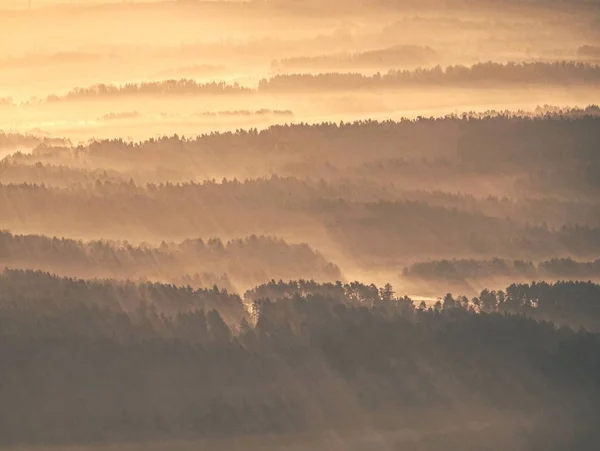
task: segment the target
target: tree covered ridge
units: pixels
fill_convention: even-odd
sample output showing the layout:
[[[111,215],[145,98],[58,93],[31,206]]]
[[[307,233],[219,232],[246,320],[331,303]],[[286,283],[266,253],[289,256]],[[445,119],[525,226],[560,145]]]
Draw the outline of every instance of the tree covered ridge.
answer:
[[[600,373],[598,335],[532,319],[583,317],[600,321],[600,285],[588,283],[516,284],[499,293],[486,290],[471,301],[449,295],[433,307],[416,306],[408,297],[398,297],[390,285],[381,288],[356,282],[320,284],[310,281],[270,282],[246,293],[244,300],[219,289],[199,290],[169,285],[60,278],[41,272],[6,270],[0,276],[0,352],[3,364],[0,368],[0,426],[2,443],[65,443],[166,438],[192,438],[267,432],[286,432],[319,429],[325,420],[332,428],[355,423],[365,416],[384,411],[391,415],[403,415],[426,408],[429,413],[462,405],[495,410],[506,415],[530,413],[559,399],[562,407],[577,417],[577,426],[562,424],[563,442],[590,433]],[[523,429],[548,427],[549,417]],[[544,440],[547,433],[532,434],[532,440]]]
[[[235,236],[257,230],[273,235],[292,234],[303,237],[300,241],[309,242],[313,234],[326,229],[329,239],[341,244],[353,254],[367,258],[399,258],[422,259],[433,253],[443,258],[468,254],[489,258],[502,257],[534,259],[549,258],[567,253],[580,258],[590,258],[598,254],[600,230],[592,215],[590,225],[556,224],[552,226],[541,224],[530,224],[517,218],[505,218],[489,216],[478,211],[405,200],[372,202],[366,192],[362,202],[338,198],[347,192],[344,185],[309,183],[300,179],[274,177],[245,182],[169,184],[140,186],[130,183],[106,183],[92,187],[73,187],[62,189],[31,185],[0,185],[0,220],[6,227],[19,230],[33,223],[52,233],[70,227],[71,233],[82,234],[92,231],[110,236],[162,237],[170,240],[193,235],[216,236],[224,234]]]
[[[257,160],[271,166],[263,169],[262,176],[274,173],[307,177],[324,176],[323,165],[329,170],[359,168],[353,176],[359,178],[369,165],[379,162],[402,161],[409,163],[419,161],[433,165],[437,162],[444,162],[452,174],[489,176],[499,172],[518,174],[528,171],[533,175],[556,176],[556,183],[563,184],[565,177],[573,185],[579,177],[592,189],[598,164],[597,146],[600,141],[598,107],[591,106],[585,110],[566,112],[548,107],[542,115],[530,117],[507,114],[449,116],[441,118],[420,118],[415,120],[381,121],[368,120],[344,123],[296,124],[273,126],[263,130],[251,129],[201,135],[194,137],[167,136],[136,143],[121,140],[101,140],[78,146],[42,144],[30,154],[15,154],[6,161],[53,163],[60,162],[74,166],[85,161],[88,167],[110,168],[111,164],[130,165],[139,169],[162,165],[172,170],[182,170],[182,161],[201,173],[208,167],[223,173],[235,173],[236,165],[258,167]],[[310,160],[310,166],[299,166],[299,156]],[[0,135],[0,139],[19,141],[19,136]],[[561,177],[553,172],[559,165],[567,172]],[[426,168],[440,177],[440,171],[434,168]],[[34,137],[20,137],[24,141],[31,141]]]
[[[598,198],[600,128],[597,107],[568,113],[549,107],[533,118],[506,114],[486,116],[471,115],[396,121],[361,121],[349,123],[298,124],[189,137],[170,136],[133,143],[122,140],[101,140],[78,146],[42,144],[29,154],[13,154],[1,163],[0,222],[4,229],[61,236],[66,229],[75,237],[100,237],[156,241],[181,241],[190,237],[267,235],[291,237],[323,251],[334,245],[365,266],[380,265],[401,268],[426,259],[501,259],[537,261],[560,257],[588,260],[597,258],[599,247],[600,206]],[[274,278],[319,278],[307,270],[301,274],[274,272]],[[251,286],[266,278],[253,278]],[[343,267],[342,257],[333,262]]]
[[[593,85],[600,82],[600,67],[578,62],[558,62],[548,63],[542,62],[506,63],[485,62],[467,66],[458,65],[445,67],[423,68],[412,70],[391,70],[385,74],[365,75],[357,73],[284,74],[261,80],[258,87],[258,92],[273,92],[298,89],[340,90],[400,88],[404,86],[424,85],[437,86],[462,86],[467,87],[488,86],[493,83],[543,85],[580,83]]]
[[[460,310],[476,314],[489,313],[524,316],[539,320],[591,330],[600,329],[600,285],[592,282],[560,281],[552,283],[540,282],[511,284],[504,290],[482,290],[480,294],[471,298],[461,295],[456,297],[449,293],[441,300],[428,304],[422,301],[418,304],[407,296],[398,296],[390,283],[380,288],[373,284],[333,282],[321,283],[304,279],[286,282],[273,280],[246,291],[242,297],[217,287],[197,289],[187,286],[149,282],[118,281],[107,279],[80,279],[69,277],[61,277],[41,271],[5,269],[0,276],[2,314],[29,317],[27,320],[35,330],[35,322],[44,319],[44,314],[57,319],[67,311],[89,310],[90,316],[119,313],[134,318],[145,312],[151,312],[167,322],[189,312],[215,310],[222,313],[230,327],[238,334],[243,334],[253,323],[257,328],[263,320],[273,325],[273,321],[282,323],[278,327],[287,327],[294,322],[300,326],[305,319],[304,314],[316,315],[315,319],[323,312],[338,307],[374,309],[386,315],[399,313],[413,315],[426,311],[437,312]],[[11,331],[20,338],[35,331],[16,326],[5,319],[3,332]],[[311,307],[307,310],[295,311],[304,301]],[[173,331],[168,325],[158,332],[167,334]],[[110,331],[99,331],[101,338],[110,337]],[[80,327],[77,322],[67,321],[76,329]],[[64,332],[70,327],[66,322]]]
[[[280,74],[260,80],[257,87],[242,86],[237,83],[232,84],[222,81],[216,81],[205,83],[186,78],[118,85],[102,83],[85,87],[77,87],[64,94],[51,94],[44,99],[45,103],[90,99],[113,98],[117,96],[173,96],[192,95],[197,96],[267,94],[298,90],[332,90],[394,89],[419,85],[432,86],[467,87],[488,86],[492,83],[511,84],[554,85],[577,84],[594,86],[600,84],[600,69],[597,65],[581,62],[562,61],[558,62],[510,62],[505,64],[488,61],[474,64],[470,66],[460,65],[441,67],[395,70],[391,70],[384,74],[366,75],[359,73],[341,73],[337,72],[313,74],[303,73],[294,73]],[[29,103],[40,102],[40,99],[30,99]],[[362,58],[374,58],[367,53]]]
[[[393,65],[393,66],[414,65],[414,66],[428,64],[437,57],[437,52],[428,46],[406,45],[396,45],[390,47],[374,50],[360,52],[348,53],[327,54],[316,56],[304,56],[283,58],[272,61],[272,68],[276,70],[302,69],[309,68],[334,68],[379,67]]]
[[[146,95],[188,95],[192,94],[199,95],[203,94],[208,95],[239,94],[252,93],[251,89],[236,84],[230,85],[224,82],[218,82],[200,83],[194,80],[188,79],[182,79],[180,80],[170,80],[153,82],[129,83],[119,86],[103,84],[99,84],[83,88],[77,87],[70,91],[62,97],[54,95],[49,96],[46,100],[49,102],[85,98],[119,96]]]
[[[598,280],[600,276],[600,259],[588,261],[580,261],[562,257],[536,262],[521,260],[508,260],[500,258],[495,258],[488,260],[467,259],[437,260],[418,262],[404,268],[402,272],[405,277],[434,282],[439,280],[444,283],[461,282],[466,282],[470,280],[481,280],[492,279],[496,277],[505,277],[515,279],[544,279],[544,278],[565,280],[569,279],[580,280],[584,279]]]
[[[115,242],[99,240],[85,242],[80,240],[34,235],[14,235],[7,231],[0,231],[0,265],[14,267],[49,270],[57,273],[88,278],[140,279],[190,284],[197,288],[206,288],[216,284],[231,291],[234,286],[241,287],[253,285],[271,277],[286,279],[302,277],[329,280],[340,279],[340,269],[305,243],[291,244],[275,237],[254,235],[239,239],[233,239],[223,242],[219,238],[201,239],[187,239],[179,243],[163,242],[159,245],[133,245],[127,242]]]

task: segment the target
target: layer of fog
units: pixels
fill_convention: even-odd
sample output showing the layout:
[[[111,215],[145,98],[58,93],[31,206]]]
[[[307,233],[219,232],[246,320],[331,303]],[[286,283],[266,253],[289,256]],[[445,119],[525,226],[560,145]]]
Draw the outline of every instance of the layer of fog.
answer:
[[[75,103],[36,105],[0,109],[0,117],[5,129],[25,133],[44,134],[57,138],[68,138],[75,142],[84,142],[91,138],[123,138],[138,141],[146,138],[176,134],[189,136],[214,131],[234,131],[240,128],[256,127],[260,129],[277,124],[295,123],[348,122],[365,118],[380,120],[438,116],[466,111],[478,112],[512,110],[535,110],[539,105],[552,104],[563,106],[584,107],[591,103],[600,103],[600,88],[557,87],[501,88],[483,90],[455,89],[439,89],[369,92],[316,92],[312,95],[290,93],[273,96],[252,95],[248,96],[204,96],[200,99],[186,97],[176,98],[140,98],[84,100]]]
[[[370,4],[371,14],[352,12],[352,8],[344,7],[344,16],[307,14],[276,3],[252,4],[185,2],[170,2],[161,4],[120,4],[109,7],[42,9],[29,12],[6,12],[0,15],[0,25],[8,39],[0,52],[0,92],[21,99],[101,82],[120,83],[174,77],[192,77],[201,81],[222,80],[252,83],[273,72],[273,62],[294,58],[326,58],[335,66],[340,55],[349,57],[353,70],[372,71],[435,65],[470,64],[482,61],[593,60],[598,56],[590,50],[598,43],[598,32],[593,19],[585,13],[569,14],[538,6],[533,12],[516,14],[509,9],[491,14],[483,4],[480,10],[471,7],[468,12],[461,8],[434,11],[427,5],[406,11],[386,11],[384,15]],[[397,53],[379,55],[377,63],[362,64],[360,55],[391,49],[431,48],[432,52],[425,50],[421,58],[398,58]],[[301,68],[310,71],[336,68],[312,63]],[[544,16],[548,18],[541,27],[540,18]],[[39,78],[38,71],[43,68],[44,76]]]

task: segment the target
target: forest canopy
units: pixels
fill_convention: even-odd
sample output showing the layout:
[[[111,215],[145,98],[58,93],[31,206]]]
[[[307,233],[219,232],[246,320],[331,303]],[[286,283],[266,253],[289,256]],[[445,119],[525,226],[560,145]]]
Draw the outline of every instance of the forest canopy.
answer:
[[[596,450],[600,441],[600,0],[179,0],[175,1],[25,0],[0,3],[0,86],[0,448],[15,451],[276,451],[537,451]]]
[[[309,281],[273,282],[250,291],[244,299],[253,300],[250,309],[243,309],[240,298],[218,290],[194,290],[164,285],[63,279],[39,272],[6,270],[0,277],[3,296],[0,300],[1,372],[0,436],[2,444],[92,441],[214,437],[221,435],[309,430],[326,420],[333,428],[355,423],[360,417],[383,409],[400,414],[427,406],[443,410],[466,404],[488,416],[493,407],[507,413],[516,408],[523,412],[536,411],[534,406],[547,405],[546,414],[530,425],[507,422],[512,434],[526,433],[560,421],[547,398],[555,390],[562,391],[562,407],[575,417],[560,426],[564,434],[554,450],[581,433],[592,441],[592,421],[598,406],[592,401],[598,393],[600,342],[597,335],[537,322],[526,317],[559,318],[599,325],[598,285],[573,283],[512,285],[500,292],[485,290],[473,300],[449,295],[432,308],[416,307],[410,298],[397,296],[390,284],[379,288],[358,283],[321,285]],[[32,408],[40,402],[47,406],[63,405],[60,410]],[[295,386],[282,383],[292,371],[295,375]],[[545,435],[532,434],[531,443],[545,442]],[[341,382],[345,388],[342,393],[333,389]],[[495,355],[494,365],[484,357]],[[591,402],[578,402],[584,394]],[[430,368],[422,373],[419,362]],[[347,405],[342,414],[335,406]],[[507,381],[498,386],[498,376]],[[235,415],[235,421],[222,415]],[[485,438],[470,436],[476,442]]]

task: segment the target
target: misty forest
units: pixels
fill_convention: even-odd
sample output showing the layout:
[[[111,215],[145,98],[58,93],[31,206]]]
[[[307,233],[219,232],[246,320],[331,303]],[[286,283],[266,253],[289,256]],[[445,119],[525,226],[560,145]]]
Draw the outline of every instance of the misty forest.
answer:
[[[531,451],[594,450],[600,444],[600,0],[4,0],[0,2],[0,449],[14,451],[189,451],[193,450],[242,451]]]

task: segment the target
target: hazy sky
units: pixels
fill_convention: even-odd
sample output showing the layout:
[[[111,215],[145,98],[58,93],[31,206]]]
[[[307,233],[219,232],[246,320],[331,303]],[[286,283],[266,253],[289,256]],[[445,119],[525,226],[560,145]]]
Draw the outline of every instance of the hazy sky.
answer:
[[[62,5],[76,5],[89,4],[87,5],[95,4],[118,3],[122,3],[119,1],[109,0],[0,0],[0,9],[9,9],[13,10],[26,9],[29,7],[29,2],[31,1],[31,7],[34,8]],[[152,2],[152,0],[127,0],[126,3],[147,3]]]
[[[237,96],[139,96],[101,97],[73,102],[48,103],[41,100],[99,84],[118,85],[188,79],[198,83],[221,82],[255,88],[260,80],[288,73],[359,73],[369,76],[390,71],[477,64],[482,62],[507,63],[567,61],[593,62],[594,56],[580,53],[581,46],[593,47],[597,38],[597,26],[587,13],[541,23],[537,14],[482,9],[474,12],[456,9],[407,11],[401,9],[384,14],[372,14],[361,10],[338,15],[329,11],[312,14],[310,7],[299,14],[292,1],[263,1],[273,7],[261,7],[257,1],[250,7],[239,7],[240,0],[216,1],[202,7],[200,1],[161,0],[158,8],[155,0],[32,0],[32,13],[27,12],[29,0],[0,0],[0,98],[13,100],[0,102],[0,124],[5,128],[21,132],[43,133],[84,141],[89,138],[126,136],[141,139],[154,134],[207,131],[279,123],[283,117],[262,115],[249,124],[246,116],[225,115],[216,123],[208,121],[204,112],[282,110],[293,112],[295,121],[352,120],[364,117],[390,119],[418,114],[445,114],[453,111],[516,108],[534,109],[539,105],[582,106],[600,101],[598,86],[557,83],[525,88],[517,86],[489,89],[449,86],[419,91],[402,89],[321,92],[317,94],[287,92]],[[89,8],[89,5],[137,3],[134,7]],[[337,5],[341,2],[330,0],[323,5]],[[440,4],[447,4],[453,0],[440,0]],[[107,124],[105,118],[118,118]]]

